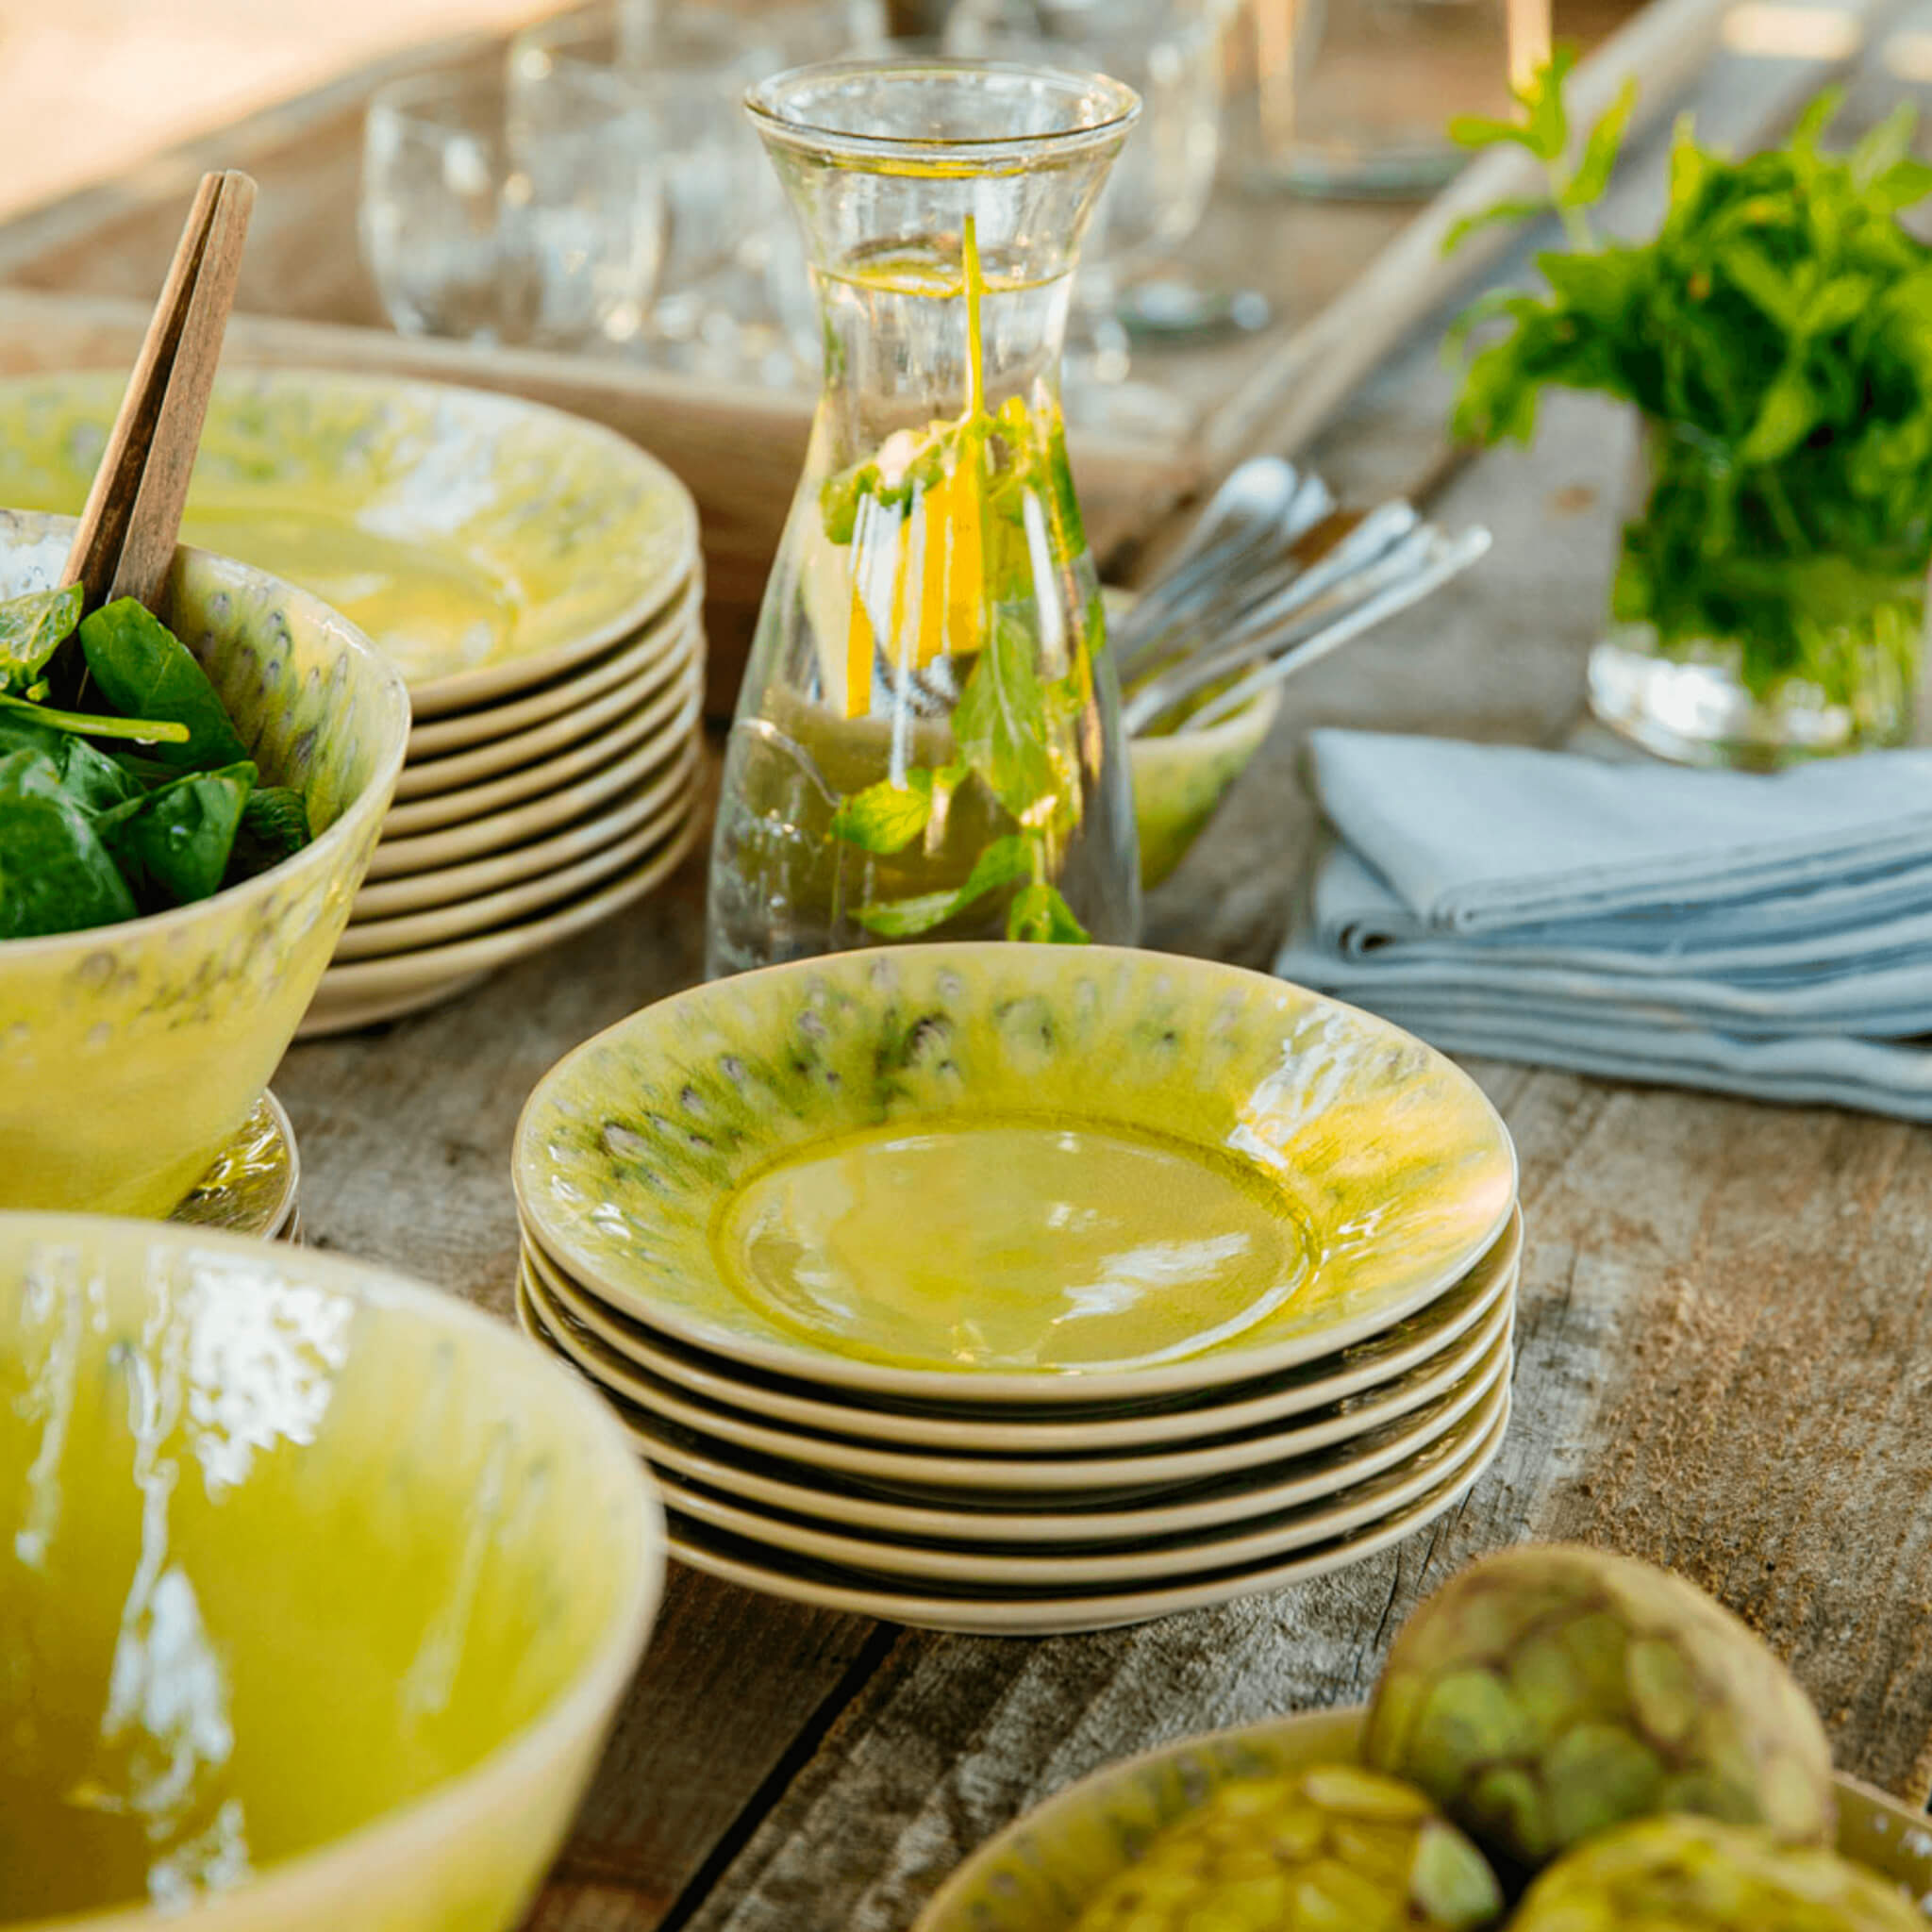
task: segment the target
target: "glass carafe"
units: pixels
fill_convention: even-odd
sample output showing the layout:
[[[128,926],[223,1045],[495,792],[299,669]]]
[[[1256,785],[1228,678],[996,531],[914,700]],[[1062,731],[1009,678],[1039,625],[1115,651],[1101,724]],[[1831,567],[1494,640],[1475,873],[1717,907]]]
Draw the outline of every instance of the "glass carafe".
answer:
[[[1139,107],[1131,89],[1100,77],[977,62],[845,62],[800,70],[754,89],[748,107],[803,225],[822,320],[825,370],[804,473],[768,586],[731,735],[712,855],[707,968],[713,974],[858,946],[922,937],[1133,942],[1141,912],[1129,774],[1100,599],[1068,467],[1059,400],[1059,357],[1080,234]]]

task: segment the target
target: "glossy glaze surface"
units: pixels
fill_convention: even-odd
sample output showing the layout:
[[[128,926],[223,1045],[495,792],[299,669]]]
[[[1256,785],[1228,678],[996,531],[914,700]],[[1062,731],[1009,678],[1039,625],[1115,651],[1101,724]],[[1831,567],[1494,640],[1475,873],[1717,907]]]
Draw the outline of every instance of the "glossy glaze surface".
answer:
[[[930,945],[804,962],[693,989],[631,1017],[565,1058],[538,1086],[520,1124],[513,1170],[525,1217],[548,1252],[602,1299],[680,1341],[793,1375],[916,1397],[1103,1399],[1210,1386],[1319,1357],[1393,1323],[1447,1290],[1500,1232],[1514,1198],[1514,1158],[1501,1124],[1475,1086],[1443,1058],[1386,1024],[1278,981],[1205,961],[1102,948]],[[1224,1310],[1178,1295],[1142,1309],[1136,1367],[1049,1360],[1044,1341],[1064,1305],[1036,1296],[1029,1344],[1024,1308],[1006,1310],[1001,1363],[981,1368],[952,1349],[963,1291],[904,1307],[890,1336],[865,1317],[841,1322],[828,1297],[809,1331],[775,1318],[731,1244],[740,1202],[780,1164],[814,1158],[857,1132],[949,1133],[1019,1117],[1072,1134],[1151,1136],[1190,1145],[1203,1160],[1240,1162],[1301,1233],[1292,1254],[1313,1257],[1261,1314],[1228,1332]],[[1016,1224],[996,1194],[984,1204],[993,1237]],[[1198,1231],[1177,1216],[1174,1239]]]
[[[561,1831],[650,1621],[663,1551],[655,1498],[599,1405],[502,1328],[429,1290],[303,1250],[123,1222],[18,1215],[0,1219],[0,1596],[9,1643],[0,1679],[0,1921],[122,1927],[200,1898],[208,1932],[307,1932],[351,1923],[390,1932],[475,1932],[511,1924]]]
[[[650,618],[691,572],[696,518],[683,487],[651,457],[609,430],[518,399],[398,378],[320,372],[235,370],[218,382],[200,447],[183,535],[186,541],[240,558],[308,590],[372,637],[402,669],[424,713],[485,695],[512,666],[523,683],[609,645]],[[80,509],[124,385],[119,372],[79,372],[0,383],[0,503],[70,514]]]

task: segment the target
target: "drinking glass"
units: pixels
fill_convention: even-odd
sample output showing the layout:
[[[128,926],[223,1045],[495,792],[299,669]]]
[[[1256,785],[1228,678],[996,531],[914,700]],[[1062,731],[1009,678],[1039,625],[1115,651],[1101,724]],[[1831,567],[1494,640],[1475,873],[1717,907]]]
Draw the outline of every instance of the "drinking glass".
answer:
[[[1431,192],[1456,173],[1468,156],[1446,138],[1447,122],[1459,113],[1513,119],[1511,87],[1526,78],[1550,52],[1550,0],[1254,0],[1257,125],[1253,175],[1259,181],[1311,194],[1394,198]]]
[[[398,330],[491,343],[525,343],[572,349],[620,343],[636,332],[648,309],[662,254],[663,208],[651,160],[658,142],[643,107],[606,78],[565,75],[512,104],[498,79],[447,72],[401,79],[375,94],[366,119],[359,221],[361,246],[386,310]]]
[[[596,8],[540,23],[514,37],[508,58],[510,98],[561,75],[619,85],[647,106],[655,130],[669,227],[657,299],[642,337],[657,360],[691,360],[679,350],[702,350],[708,334],[728,354],[737,318],[748,299],[763,300],[761,276],[751,276],[757,295],[747,298],[743,252],[774,208],[762,178],[762,158],[738,105],[747,86],[784,64],[759,16],[652,11],[630,4]]]

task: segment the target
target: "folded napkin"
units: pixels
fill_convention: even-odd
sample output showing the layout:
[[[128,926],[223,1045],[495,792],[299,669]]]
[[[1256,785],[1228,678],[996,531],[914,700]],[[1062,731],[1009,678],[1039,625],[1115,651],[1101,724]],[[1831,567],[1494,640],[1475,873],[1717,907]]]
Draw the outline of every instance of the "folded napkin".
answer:
[[[1903,751],[1809,764],[1771,777],[1377,734],[1324,730],[1310,740],[1312,784],[1340,841],[1321,864],[1275,970],[1378,1012],[1448,1049],[1791,1101],[1821,1101],[1932,1120],[1932,1057],[1915,1037],[1932,1034],[1932,752]]]

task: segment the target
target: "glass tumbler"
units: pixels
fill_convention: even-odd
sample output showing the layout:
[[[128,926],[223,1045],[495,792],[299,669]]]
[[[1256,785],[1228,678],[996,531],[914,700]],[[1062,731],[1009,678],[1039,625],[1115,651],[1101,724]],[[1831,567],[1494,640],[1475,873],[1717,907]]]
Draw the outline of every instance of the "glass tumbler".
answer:
[[[1446,136],[1449,120],[1462,113],[1513,119],[1512,90],[1549,56],[1551,0],[1252,0],[1257,108],[1252,175],[1259,181],[1310,194],[1397,198],[1429,193],[1448,180],[1469,158]]]
[[[803,226],[826,344],[824,379],[803,474],[764,598],[728,747],[710,874],[707,969],[714,974],[858,946],[925,937],[1133,942],[1140,913],[1136,838],[1114,668],[1105,647],[1104,614],[1069,470],[1059,399],[1059,359],[1081,235],[1140,106],[1130,88],[1097,76],[986,62],[832,62],[779,76],[753,90],[749,109]]]
[[[562,76],[620,87],[647,108],[657,139],[655,164],[663,181],[667,228],[661,276],[644,338],[659,355],[701,339],[708,323],[727,336],[748,298],[734,281],[757,284],[756,301],[765,300],[760,277],[741,274],[742,257],[762,218],[771,214],[758,145],[744,123],[740,104],[745,88],[784,62],[756,13],[740,20],[719,14],[651,13],[631,5],[616,5],[569,14],[527,27],[512,41],[508,63],[512,99],[541,78]]]
[[[650,302],[662,254],[663,207],[653,161],[657,139],[644,108],[606,78],[563,76],[511,99],[498,79],[458,73],[413,76],[382,89],[372,99],[365,125],[359,230],[364,256],[391,323],[405,333],[574,349],[621,341],[636,330]]]

